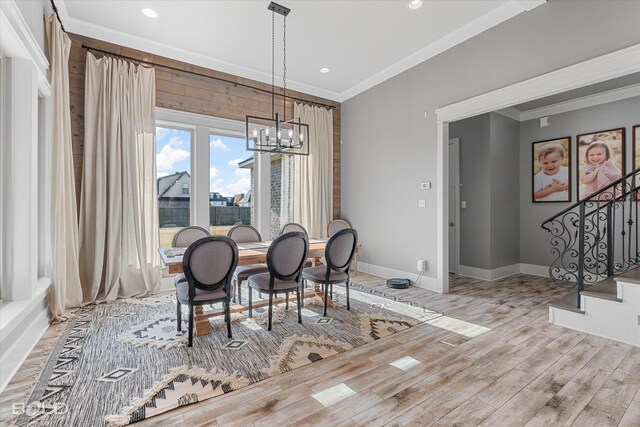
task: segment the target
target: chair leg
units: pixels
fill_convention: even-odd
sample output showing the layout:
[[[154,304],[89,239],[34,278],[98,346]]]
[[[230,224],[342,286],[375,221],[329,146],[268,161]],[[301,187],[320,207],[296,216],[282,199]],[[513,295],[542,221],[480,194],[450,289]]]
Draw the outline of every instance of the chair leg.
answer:
[[[286,299],[285,305],[285,309],[288,310],[289,308],[289,292],[285,292],[285,301]]]
[[[230,305],[228,301],[226,304],[226,320],[227,324],[228,338],[232,338],[231,324],[230,313]]]
[[[328,296],[328,285],[325,285],[324,300],[324,312],[323,316],[326,317],[327,315]]]
[[[346,287],[346,294],[347,306],[347,310],[350,310],[349,290],[349,279],[348,277],[345,285]]]
[[[249,318],[252,318],[252,298],[253,290],[249,285],[248,290],[249,294],[248,295],[249,306],[248,315]]]
[[[177,331],[180,332],[181,330],[181,304],[178,300],[177,302]]]
[[[239,279],[236,280],[237,290],[237,302],[238,304],[242,304],[242,291],[241,289],[242,281]]]
[[[333,284],[328,285],[330,286],[330,294],[332,301],[333,299]]]
[[[268,321],[268,331],[271,331],[272,327],[272,320],[273,300],[273,292],[271,291],[269,291],[269,302]]]
[[[306,280],[304,279],[303,278],[300,286],[301,298],[301,306],[304,307],[304,295],[306,284]]]
[[[188,347],[192,347],[193,336],[194,322],[194,306],[191,304],[189,304],[189,316],[188,337]]]
[[[299,289],[298,288],[296,292],[297,300],[298,320],[298,323],[302,323],[301,310],[301,290]]]

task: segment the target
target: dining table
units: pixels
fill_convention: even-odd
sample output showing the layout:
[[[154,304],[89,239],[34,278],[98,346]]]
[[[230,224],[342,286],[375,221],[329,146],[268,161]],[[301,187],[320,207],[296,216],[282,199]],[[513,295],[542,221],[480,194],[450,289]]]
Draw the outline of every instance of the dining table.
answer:
[[[270,241],[238,243],[238,265],[248,265],[266,263],[268,249],[271,243]],[[183,257],[187,248],[175,247],[160,247],[159,251],[162,261],[167,268],[170,275],[176,275],[183,272]],[[202,336],[211,334],[213,330],[208,318],[225,315],[223,308],[204,310],[203,306],[196,306],[194,314],[195,336]],[[308,258],[314,266],[320,265],[320,261],[324,254],[328,239],[315,239],[309,238]],[[318,296],[324,299],[324,293],[320,288],[319,284],[314,284],[313,289],[308,291],[303,290],[302,297]],[[235,304],[229,308],[232,313],[237,313],[248,309],[247,305]],[[268,300],[257,300],[253,304],[253,309],[268,306]],[[360,245],[358,244],[355,251],[354,260],[354,274],[357,274],[357,254],[360,250]],[[273,303],[277,304],[285,302],[285,298],[274,298]],[[328,305],[332,305],[332,301],[328,297]]]

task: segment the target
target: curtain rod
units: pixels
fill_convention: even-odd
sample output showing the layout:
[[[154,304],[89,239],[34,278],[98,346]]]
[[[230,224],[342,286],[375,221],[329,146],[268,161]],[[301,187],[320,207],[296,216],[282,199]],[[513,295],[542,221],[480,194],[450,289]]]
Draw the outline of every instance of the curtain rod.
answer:
[[[127,56],[88,46],[83,44],[82,48],[88,51],[94,51],[113,56],[133,61],[138,61],[141,65],[146,64],[179,72],[186,73],[212,79],[231,84],[267,93],[272,95],[272,91],[258,87],[233,81],[219,77],[212,76],[194,71],[180,69],[178,68],[156,63]],[[286,98],[292,99],[298,101],[313,105],[331,109],[335,109],[336,106],[321,103],[307,100],[287,95]],[[275,93],[275,96],[285,97],[284,96],[283,94]]]
[[[53,0],[50,0],[53,12],[56,14],[57,19],[61,26],[61,28],[66,34],[66,31],[63,24],[61,19],[57,8]]]

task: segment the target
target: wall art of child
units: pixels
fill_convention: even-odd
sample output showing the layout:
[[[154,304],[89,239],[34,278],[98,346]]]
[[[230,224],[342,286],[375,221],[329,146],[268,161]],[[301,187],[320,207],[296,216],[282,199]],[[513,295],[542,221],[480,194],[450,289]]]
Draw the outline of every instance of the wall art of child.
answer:
[[[580,199],[588,198],[590,195],[622,177],[622,171],[611,158],[611,150],[609,144],[605,141],[601,141],[597,140],[590,143],[585,153],[580,170]],[[607,200],[612,198],[613,194],[606,191],[593,199],[595,200]]]
[[[562,165],[565,157],[565,151],[562,145],[555,143],[544,145],[540,150],[537,159],[540,171],[534,175],[533,180],[534,201],[570,201],[569,190],[569,174],[568,167]]]

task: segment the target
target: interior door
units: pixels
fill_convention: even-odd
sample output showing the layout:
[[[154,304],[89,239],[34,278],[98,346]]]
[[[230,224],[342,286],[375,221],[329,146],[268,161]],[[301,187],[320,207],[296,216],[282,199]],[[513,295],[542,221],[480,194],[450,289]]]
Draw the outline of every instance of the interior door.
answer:
[[[457,275],[459,260],[459,218],[460,196],[459,173],[459,138],[454,138],[449,141],[449,189],[448,187],[449,201],[449,272]]]

